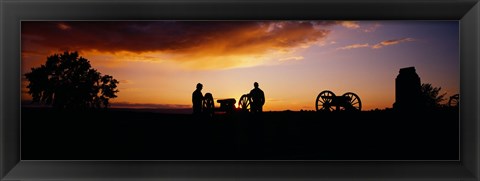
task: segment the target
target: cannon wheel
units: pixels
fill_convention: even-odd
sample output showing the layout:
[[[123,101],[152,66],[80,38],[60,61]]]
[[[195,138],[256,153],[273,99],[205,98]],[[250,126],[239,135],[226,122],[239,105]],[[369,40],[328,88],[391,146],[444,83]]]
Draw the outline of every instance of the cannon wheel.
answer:
[[[454,94],[456,95],[451,96],[449,100],[448,105],[451,107],[457,107],[459,104],[459,94]]]
[[[346,92],[348,93],[343,94],[343,96],[348,98],[348,103],[349,104],[345,105],[344,110],[351,111],[361,111],[361,107],[362,107],[361,101],[359,97],[359,96],[354,93],[350,92]]]
[[[317,97],[316,102],[316,111],[334,111],[335,109],[334,105],[333,107],[332,104],[333,99],[335,96],[336,95],[332,92],[328,90],[324,90],[326,91],[322,91]]]
[[[213,116],[214,110],[214,102],[213,97],[211,93],[206,93],[203,100],[202,105],[202,109],[203,113],[204,113],[209,116]]]
[[[245,94],[241,96],[238,103],[239,107],[242,111],[247,112],[249,111],[251,102],[250,103],[250,98],[248,94]]]

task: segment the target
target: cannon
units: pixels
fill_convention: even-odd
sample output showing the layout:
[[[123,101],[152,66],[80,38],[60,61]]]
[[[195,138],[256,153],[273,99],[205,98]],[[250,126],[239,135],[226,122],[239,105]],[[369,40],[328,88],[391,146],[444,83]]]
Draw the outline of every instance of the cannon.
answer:
[[[235,106],[236,100],[233,98],[229,98],[227,99],[221,99],[217,100],[217,103],[220,103],[220,107],[216,110],[222,111],[227,113],[231,113],[231,112],[235,111]]]
[[[315,107],[316,105],[316,111],[323,111],[327,112],[336,111],[361,111],[362,104],[360,99],[358,95],[349,91],[341,96],[336,96],[332,91],[326,90],[320,93],[317,97]]]
[[[243,112],[249,112],[250,109],[251,99],[249,95],[250,94],[245,94],[241,96],[238,104],[238,108]]]
[[[210,93],[206,93],[202,101],[202,112],[207,115],[211,117],[214,113],[214,106],[213,95]]]
[[[247,94],[242,95],[239,100],[238,104],[238,108],[235,107],[236,100],[235,98],[219,99],[217,101],[220,105],[220,107],[216,107],[215,108],[213,95],[210,93],[206,93],[203,100],[202,101],[202,112],[209,116],[213,116],[213,115],[215,111],[222,112],[230,113],[235,112],[249,112],[250,108],[250,104],[251,100],[249,95]]]

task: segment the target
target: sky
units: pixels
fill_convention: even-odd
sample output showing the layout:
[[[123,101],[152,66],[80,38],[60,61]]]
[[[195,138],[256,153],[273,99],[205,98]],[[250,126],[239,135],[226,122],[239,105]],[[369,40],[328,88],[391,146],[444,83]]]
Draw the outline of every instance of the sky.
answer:
[[[459,93],[460,81],[459,36],[459,21],[322,21],[317,21],[21,21],[21,59],[22,75],[43,64],[48,56],[66,51],[78,51],[81,56],[89,60],[93,68],[104,74],[110,75],[119,81],[117,98],[111,100],[112,107],[149,108],[191,108],[191,96],[197,83],[203,83],[203,93],[212,93],[215,99],[234,98],[238,101],[241,96],[253,90],[253,83],[258,82],[260,87],[265,93],[266,102],[263,110],[270,111],[293,110],[315,110],[316,97],[322,90],[329,90],[340,96],[347,92],[355,92],[362,100],[362,110],[391,108],[395,100],[395,79],[401,68],[414,66],[423,83],[430,83],[436,87],[441,87],[447,97]],[[22,77],[22,101],[32,100],[26,87],[28,81]]]

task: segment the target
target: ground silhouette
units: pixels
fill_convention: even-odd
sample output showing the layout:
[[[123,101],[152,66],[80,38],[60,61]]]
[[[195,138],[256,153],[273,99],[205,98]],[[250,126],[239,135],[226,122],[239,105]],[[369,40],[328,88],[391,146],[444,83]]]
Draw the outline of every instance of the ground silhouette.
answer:
[[[83,160],[230,160],[338,160],[458,160],[458,128],[459,124],[458,109],[449,109],[424,112],[420,114],[405,114],[390,110],[364,112],[264,112],[259,115],[239,112],[234,114],[218,114],[208,119],[197,119],[191,114],[167,114],[113,109],[72,116],[66,113],[59,113],[54,110],[37,108],[23,108],[22,113],[22,159],[31,160],[60,160],[64,159]],[[67,121],[64,117],[70,117]]]

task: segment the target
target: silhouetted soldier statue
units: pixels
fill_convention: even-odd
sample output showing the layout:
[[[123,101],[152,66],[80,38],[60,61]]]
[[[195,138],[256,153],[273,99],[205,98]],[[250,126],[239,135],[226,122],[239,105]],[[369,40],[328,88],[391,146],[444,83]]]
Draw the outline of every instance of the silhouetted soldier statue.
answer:
[[[200,115],[202,111],[202,105],[203,95],[201,91],[203,87],[204,86],[200,83],[199,82],[196,86],[196,90],[192,93],[193,113],[193,114],[198,115]]]
[[[257,82],[255,82],[254,85],[254,89],[251,90],[249,94],[250,95],[251,103],[251,112],[255,113],[264,111],[263,110],[263,106],[265,102],[265,98],[264,93],[260,88],[257,87],[259,86]]]

